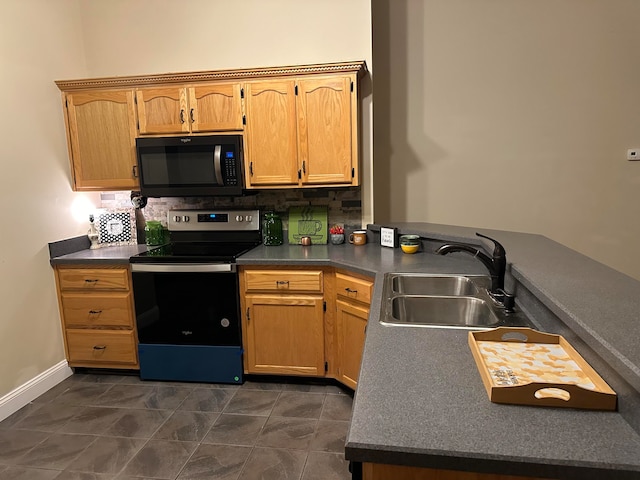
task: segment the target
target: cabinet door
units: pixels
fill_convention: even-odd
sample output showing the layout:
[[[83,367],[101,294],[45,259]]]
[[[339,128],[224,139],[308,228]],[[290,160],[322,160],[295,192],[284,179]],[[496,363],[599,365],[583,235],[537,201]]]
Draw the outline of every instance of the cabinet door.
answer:
[[[189,87],[189,117],[192,132],[200,132],[230,130],[242,130],[241,87],[236,83],[220,83],[216,84]]]
[[[171,87],[165,88],[145,88],[136,90],[137,104],[137,108],[140,134],[189,133],[189,126],[185,88]]]
[[[337,316],[336,323],[338,335],[339,366],[338,371],[339,381],[353,389],[356,388],[361,362],[362,353],[364,345],[365,333],[369,312],[369,308],[340,300],[336,300],[337,312]]]
[[[338,77],[298,80],[297,112],[298,116],[298,154],[303,184],[315,185],[330,184],[352,184],[352,168],[353,144],[355,140],[352,136],[352,105],[351,78],[347,75]]]
[[[101,190],[130,190],[139,188],[138,180],[135,175],[136,156],[135,145],[136,130],[134,97],[133,90],[113,90],[106,91],[78,92],[67,94],[66,98],[68,133],[74,188],[78,191]]]
[[[296,126],[295,83],[291,80],[248,83],[245,87],[246,112],[245,157],[247,186],[298,185],[297,139]]]
[[[323,301],[322,297],[290,295],[246,295],[247,349],[248,373],[265,373],[312,376],[324,376]]]

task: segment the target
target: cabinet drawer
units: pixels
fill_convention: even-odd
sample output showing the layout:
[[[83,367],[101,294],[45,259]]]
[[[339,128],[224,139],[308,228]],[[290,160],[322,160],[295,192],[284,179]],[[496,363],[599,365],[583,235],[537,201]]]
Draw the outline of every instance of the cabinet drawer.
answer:
[[[322,271],[259,270],[249,270],[245,272],[245,283],[247,291],[277,291],[316,292],[321,293],[323,290],[323,275]]]
[[[84,290],[88,291],[101,290],[129,290],[129,276],[127,268],[99,269],[67,268],[58,268],[58,275],[61,290]]]
[[[370,305],[373,288],[373,281],[362,279],[339,273],[336,273],[336,290],[338,296],[355,300],[368,304]]]
[[[100,363],[137,364],[137,360],[135,340],[133,331],[84,330],[66,330],[69,364],[87,362],[99,364]]]
[[[81,327],[120,327],[133,328],[131,304],[131,292],[124,293],[62,293],[61,297],[64,321],[66,327],[74,326]]]

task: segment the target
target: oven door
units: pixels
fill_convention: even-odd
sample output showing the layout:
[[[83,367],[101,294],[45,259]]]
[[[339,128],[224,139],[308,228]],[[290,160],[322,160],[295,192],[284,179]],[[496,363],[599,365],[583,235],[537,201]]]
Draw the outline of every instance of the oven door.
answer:
[[[133,287],[137,329],[139,344],[140,374],[143,379],[238,383],[242,382],[242,354],[240,324],[238,280],[234,264],[173,264],[137,263],[132,265]]]

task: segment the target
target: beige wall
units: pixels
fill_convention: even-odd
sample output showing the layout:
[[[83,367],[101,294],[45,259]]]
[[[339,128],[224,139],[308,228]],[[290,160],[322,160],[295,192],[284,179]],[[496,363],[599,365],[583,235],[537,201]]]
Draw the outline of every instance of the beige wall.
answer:
[[[421,221],[538,233],[543,234],[640,280],[640,256],[636,251],[640,237],[640,162],[627,162],[626,148],[640,147],[640,35],[636,34],[640,15],[640,3],[635,0],[391,0],[372,0],[373,27],[375,122],[375,221]]]
[[[73,219],[72,208],[76,203],[91,196],[75,194],[70,189],[67,150],[59,92],[52,80],[63,77],[85,76],[86,72],[76,0],[13,0],[3,2],[0,20],[0,92],[3,113],[0,117],[0,162],[2,166],[0,202],[4,207],[0,232],[0,306],[0,397],[61,361],[64,357],[53,274],[48,262],[47,242],[86,233],[87,219]]]

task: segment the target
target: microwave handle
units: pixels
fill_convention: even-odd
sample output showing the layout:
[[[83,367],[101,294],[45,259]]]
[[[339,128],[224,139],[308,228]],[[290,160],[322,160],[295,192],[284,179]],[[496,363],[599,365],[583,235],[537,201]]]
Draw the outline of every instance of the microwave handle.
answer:
[[[214,152],[214,165],[216,178],[219,185],[223,185],[224,183],[222,174],[221,157],[221,153],[222,145],[215,145]]]

